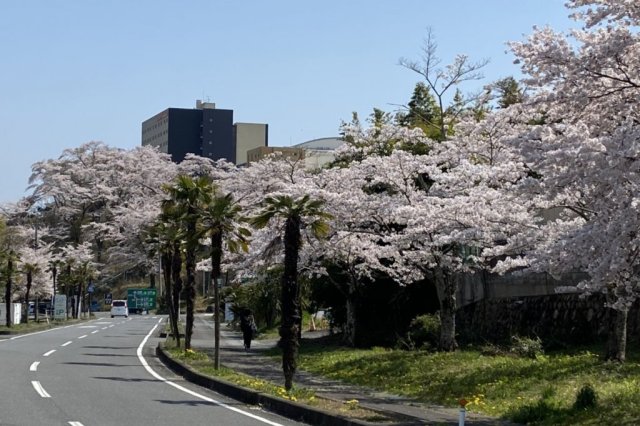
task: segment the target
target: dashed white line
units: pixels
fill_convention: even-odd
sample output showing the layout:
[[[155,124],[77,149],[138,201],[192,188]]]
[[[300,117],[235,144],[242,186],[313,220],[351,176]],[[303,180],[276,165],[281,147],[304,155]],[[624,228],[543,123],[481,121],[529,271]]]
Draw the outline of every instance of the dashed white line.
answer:
[[[61,347],[65,347],[71,344],[72,342],[73,341],[69,341],[65,342],[65,343],[61,345]]]
[[[40,363],[41,362],[35,361],[37,362],[33,362],[30,367],[30,371],[34,371],[33,372],[37,371],[37,368]]]
[[[54,349],[52,350],[51,350],[47,352],[42,356],[47,357],[56,352],[56,350]]]
[[[90,333],[93,334],[100,332],[99,331],[99,330],[95,330]]]
[[[42,386],[39,381],[31,381],[32,385],[36,391],[41,397],[45,398],[49,398],[52,396],[46,392]]]
[[[108,327],[102,327],[102,330],[104,330],[108,329]]]
[[[107,328],[111,328],[115,326],[114,325],[111,325]]]
[[[81,422],[71,421],[67,423],[71,426],[84,426]]]
[[[81,335],[83,336],[79,336],[78,339],[82,339],[87,337],[87,335]]]

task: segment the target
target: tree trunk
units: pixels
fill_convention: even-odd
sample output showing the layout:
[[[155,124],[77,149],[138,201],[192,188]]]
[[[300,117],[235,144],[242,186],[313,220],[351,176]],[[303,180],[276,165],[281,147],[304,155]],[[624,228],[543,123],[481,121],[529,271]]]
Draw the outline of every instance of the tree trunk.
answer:
[[[28,270],[27,275],[27,280],[25,296],[26,302],[26,308],[25,323],[28,323],[28,318],[29,314],[28,310],[30,293],[32,285],[32,272]],[[34,306],[34,313],[38,311],[40,309],[39,308],[36,303]]]
[[[343,335],[343,339],[346,344],[352,347],[356,345],[357,318],[356,307],[356,297],[357,283],[354,283],[354,279],[350,277],[346,294],[346,310],[345,329]]]
[[[607,346],[606,360],[614,361],[624,363],[626,358],[627,332],[628,309],[618,310],[611,308],[612,318],[610,321]]]
[[[11,298],[13,290],[12,287],[12,283],[13,263],[11,259],[9,259],[7,265],[7,279],[5,291],[6,316],[6,325],[9,329],[12,325],[11,316],[11,302],[12,302]]]
[[[177,319],[173,297],[171,279],[171,253],[166,252],[161,255],[161,263],[165,286],[165,302],[168,311],[171,331],[176,342],[177,347],[180,347],[180,340]]]
[[[211,236],[211,262],[212,268],[211,272],[214,291],[214,369],[218,370],[220,366],[220,296],[219,281],[221,277],[222,243],[222,236],[221,232],[214,232]]]
[[[191,349],[191,340],[193,331],[195,302],[196,296],[195,286],[196,248],[196,242],[188,241],[185,256],[186,282],[185,290],[186,302],[186,313],[185,336],[185,350]],[[187,229],[188,238],[192,239],[195,238],[196,230],[195,223],[190,223]]]
[[[179,243],[175,243],[173,248],[172,265],[171,272],[173,276],[173,301],[177,324],[180,322],[180,297],[182,290],[182,280],[181,276],[182,262]],[[179,334],[178,333],[177,345],[180,346]]]
[[[440,320],[441,324],[440,345],[440,350],[448,352],[454,351],[458,348],[455,336],[455,320],[457,283],[456,276],[443,271],[437,267],[435,273],[436,284],[440,301]]]
[[[283,351],[282,363],[285,382],[285,389],[288,391],[292,388],[294,375],[297,367],[297,359],[299,344],[298,336],[300,331],[298,329],[300,322],[299,289],[297,279],[297,266],[300,243],[300,218],[295,216],[287,219],[285,226],[284,244],[285,248],[284,273],[282,279],[282,294],[281,298],[282,322],[280,329],[280,345]]]

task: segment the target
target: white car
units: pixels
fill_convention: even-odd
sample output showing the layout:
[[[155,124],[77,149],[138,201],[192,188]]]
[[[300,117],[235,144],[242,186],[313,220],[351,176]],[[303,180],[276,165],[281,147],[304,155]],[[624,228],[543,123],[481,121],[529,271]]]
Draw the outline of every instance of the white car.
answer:
[[[125,300],[114,300],[112,301],[111,310],[111,318],[114,318],[116,316],[121,316],[128,317],[129,312],[128,310],[127,301]]]

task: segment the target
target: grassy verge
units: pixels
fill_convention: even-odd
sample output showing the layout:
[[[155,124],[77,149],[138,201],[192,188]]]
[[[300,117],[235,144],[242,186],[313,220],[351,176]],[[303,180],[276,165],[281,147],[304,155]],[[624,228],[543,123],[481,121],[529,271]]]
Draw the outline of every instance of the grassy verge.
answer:
[[[29,323],[14,324],[10,328],[4,325],[0,325],[0,333],[5,334],[9,333],[12,334],[22,334],[40,331],[64,325],[68,325],[77,322],[87,321],[90,319],[94,319],[95,317],[92,318],[63,320],[51,320],[47,323],[46,321],[37,322],[31,319]]]
[[[176,348],[172,340],[168,339],[165,345],[165,350],[170,357],[188,366],[201,374],[222,379],[240,386],[266,394],[308,405],[327,411],[337,413],[346,417],[375,422],[386,422],[392,420],[375,412],[361,408],[356,400],[341,402],[329,400],[316,396],[314,392],[305,388],[295,387],[288,393],[283,387],[267,381],[240,373],[224,367],[217,370],[213,369],[213,362],[206,353],[192,350],[186,351],[180,348]]]
[[[447,406],[457,406],[460,398],[469,401],[467,408],[473,411],[513,420],[520,423],[549,425],[564,424],[584,425],[635,424],[640,421],[640,399],[636,396],[640,385],[640,360],[637,349],[629,351],[627,363],[623,365],[601,361],[599,356],[587,350],[541,355],[533,358],[517,357],[510,354],[485,355],[478,350],[470,348],[453,353],[434,353],[422,351],[406,351],[377,348],[362,350],[341,347],[326,341],[306,341],[300,349],[299,368],[324,376],[397,394],[411,397],[424,402],[438,403]],[[585,408],[583,393],[582,404],[575,405],[578,391],[587,384],[596,392],[596,407],[588,407],[592,399],[588,394]]]

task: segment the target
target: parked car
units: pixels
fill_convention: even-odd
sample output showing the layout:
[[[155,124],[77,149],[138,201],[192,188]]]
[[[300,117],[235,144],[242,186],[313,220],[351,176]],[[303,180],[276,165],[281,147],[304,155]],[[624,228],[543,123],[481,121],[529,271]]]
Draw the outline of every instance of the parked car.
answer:
[[[114,300],[112,301],[111,310],[111,318],[114,318],[116,316],[121,316],[128,317],[129,313],[128,309],[127,302],[126,300]]]

